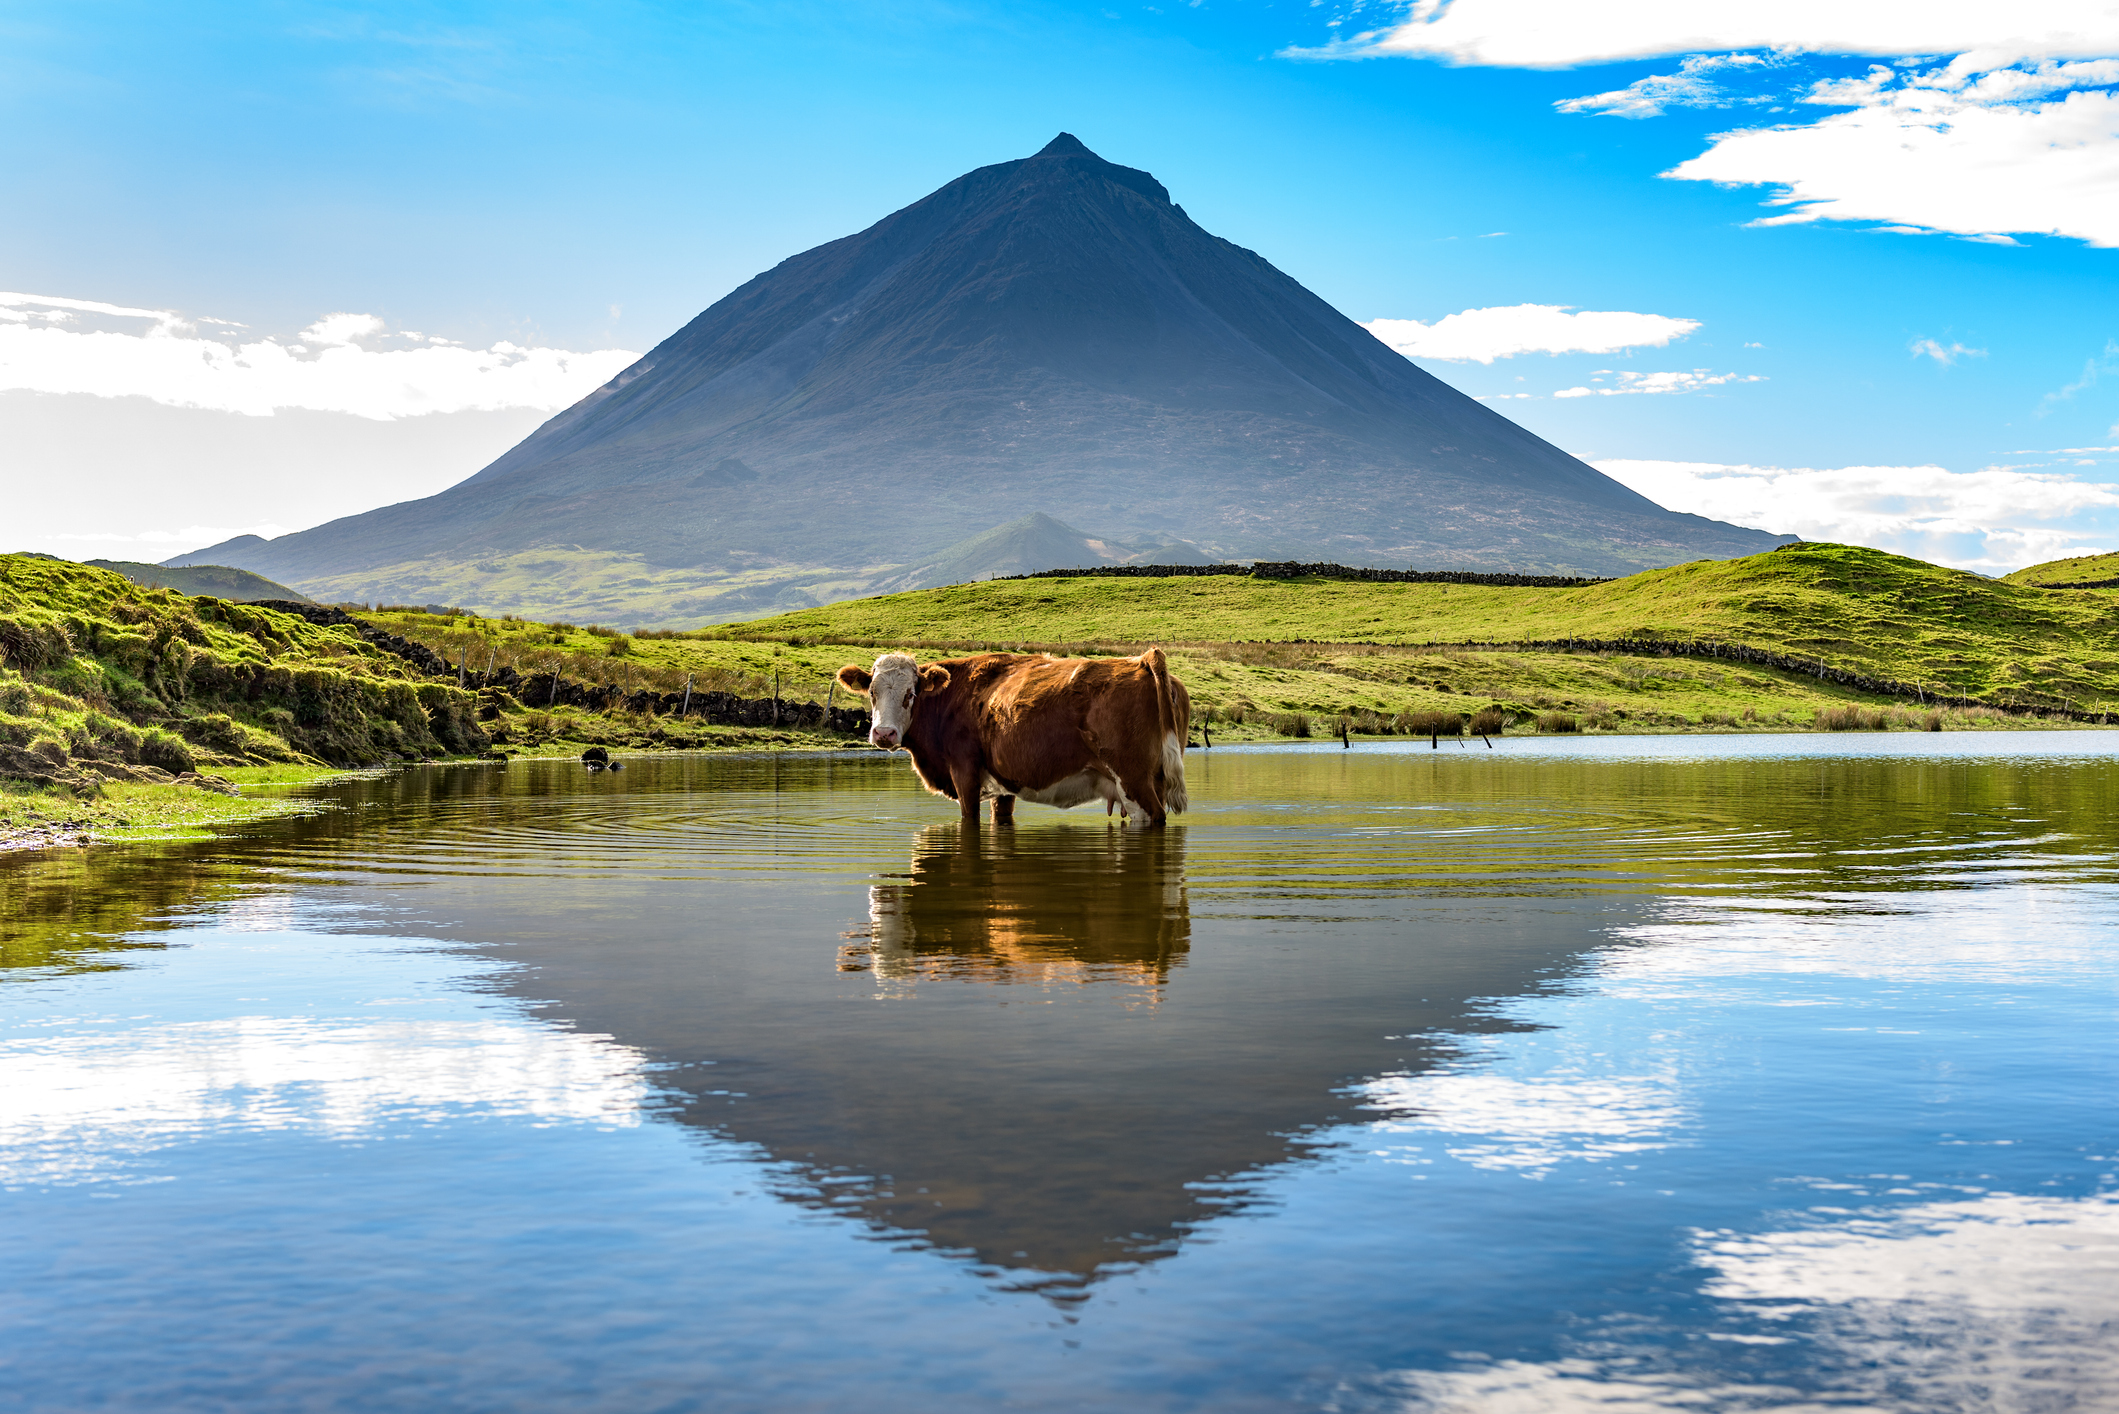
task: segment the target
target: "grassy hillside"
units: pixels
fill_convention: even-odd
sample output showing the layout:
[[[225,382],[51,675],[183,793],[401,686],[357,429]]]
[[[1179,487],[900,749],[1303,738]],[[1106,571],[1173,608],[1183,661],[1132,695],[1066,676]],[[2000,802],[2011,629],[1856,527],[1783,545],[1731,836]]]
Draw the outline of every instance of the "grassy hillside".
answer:
[[[2090,583],[2119,582],[2119,553],[2105,553],[2042,563],[2021,569],[2003,577],[2008,582],[2025,585],[2062,587]]]
[[[1610,731],[1860,725],[1886,705],[1920,717],[1943,700],[2119,710],[2119,593],[2058,593],[2009,585],[1869,550],[1811,545],[1734,561],[1701,562],[1580,589],[1552,590],[1231,577],[1042,579],[990,582],[855,601],[695,633],[622,635],[607,628],[399,612],[375,616],[392,630],[459,657],[664,692],[694,686],[823,702],[837,666],[895,647],[916,648],[928,657],[987,647],[1113,653],[1161,642],[1201,708],[1233,736],[1325,729],[1339,716],[1369,730],[1424,713],[1462,714],[1491,705],[1526,727],[1542,715]],[[1840,670],[1917,684],[1910,697],[1863,690],[1798,670],[1658,651],[1656,643],[1748,644]],[[1999,720],[1976,705],[1945,716],[1943,725]],[[1627,640],[1631,648],[1565,651],[1569,640]]]
[[[97,559],[83,562],[93,567],[114,571],[145,587],[170,589],[188,596],[211,596],[238,602],[269,600],[312,602],[307,595],[247,570],[217,565],[170,567],[155,564]]]
[[[364,640],[353,626],[320,626],[286,613],[141,586],[111,571],[36,556],[0,555],[0,778],[11,780],[0,826],[41,811],[33,797],[99,798],[134,787],[147,815],[154,790],[179,782],[231,795],[230,774],[277,768],[362,764],[480,750],[487,746],[474,695],[428,678],[415,665]]]
[[[1033,579],[962,586],[826,606],[731,627],[727,634],[750,639],[819,639],[843,643],[1315,641],[1403,646],[1497,644],[1569,640],[1705,640],[1744,645],[1976,698],[2006,694],[2119,708],[2119,592],[2050,593],[1860,547],[1804,545],[1734,560],[1696,562],[1578,589],[1554,590],[1220,577],[1152,579]]]

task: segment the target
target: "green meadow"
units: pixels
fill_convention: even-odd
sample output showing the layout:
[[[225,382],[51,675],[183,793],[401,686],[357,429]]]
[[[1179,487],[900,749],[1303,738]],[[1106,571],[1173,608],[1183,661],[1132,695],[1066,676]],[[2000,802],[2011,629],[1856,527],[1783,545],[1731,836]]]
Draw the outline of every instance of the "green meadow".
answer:
[[[433,675],[349,625],[321,626],[272,610],[141,586],[108,571],[35,557],[0,555],[0,838],[151,837],[305,806],[291,788],[352,767],[475,755],[498,743],[510,754],[569,755],[592,743],[633,750],[847,748],[859,739],[759,717],[737,726],[674,710],[685,694],[857,706],[832,682],[838,667],[901,648],[931,659],[990,649],[1109,656],[1161,644],[1192,697],[1197,725],[1224,741],[1348,733],[1781,731],[2075,726],[2119,709],[2119,589],[2039,587],[2099,579],[2119,556],[2060,562],[1997,581],[1855,546],[1800,545],[1738,560],[1697,562],[1569,590],[1240,576],[1081,576],[990,581],[842,602],[719,627],[643,630],[404,607],[360,611],[365,623],[443,654],[449,670]],[[616,689],[602,708],[566,705],[553,682]],[[1741,660],[1731,647],[1780,656],[1775,666]]]
[[[902,647],[929,659],[985,649],[1110,655],[1162,644],[1209,727],[1233,739],[1300,732],[1425,730],[1416,719],[1498,708],[1513,730],[1810,730],[1817,726],[2036,726],[2040,710],[2099,713],[2119,708],[2119,590],[2054,591],[1994,580],[1856,546],[1806,545],[1732,561],[1704,561],[1571,590],[1237,577],[1075,577],[999,580],[850,601],[692,632],[622,633],[611,628],[390,610],[371,617],[478,669],[488,663],[655,691],[712,690],[804,701],[842,700],[830,683],[838,666]],[[1654,643],[1745,646],[1912,686],[1911,695],[1860,692],[1806,672],[1654,650]],[[1584,640],[1628,641],[1641,651],[1568,648]],[[560,710],[544,727],[564,734],[585,729]]]

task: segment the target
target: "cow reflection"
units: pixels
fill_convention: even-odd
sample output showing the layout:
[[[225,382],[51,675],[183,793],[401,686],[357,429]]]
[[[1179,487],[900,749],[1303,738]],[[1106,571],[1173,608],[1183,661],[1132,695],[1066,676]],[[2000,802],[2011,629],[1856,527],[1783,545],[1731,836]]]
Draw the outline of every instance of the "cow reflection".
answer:
[[[905,881],[871,887],[867,936],[841,950],[842,969],[869,969],[891,991],[942,978],[1000,984],[1114,984],[1151,1003],[1189,948],[1190,923],[1185,894],[1182,832],[1062,831],[1037,833],[964,831],[954,824],[930,827],[918,837]]]

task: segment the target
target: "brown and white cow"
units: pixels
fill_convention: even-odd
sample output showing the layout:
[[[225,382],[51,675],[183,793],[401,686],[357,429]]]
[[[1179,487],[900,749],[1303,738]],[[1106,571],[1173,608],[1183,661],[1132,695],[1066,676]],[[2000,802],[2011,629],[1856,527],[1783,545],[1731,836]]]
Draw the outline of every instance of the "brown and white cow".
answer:
[[[877,658],[872,671],[850,664],[837,673],[839,683],[870,698],[873,745],[907,750],[919,779],[932,791],[959,801],[964,822],[976,823],[981,799],[993,799],[993,823],[1010,824],[1016,798],[1063,808],[1102,799],[1155,828],[1188,805],[1183,769],[1190,700],[1158,649],[1151,648],[1135,659],[1058,659],[1042,655],[985,654],[920,665],[907,653],[889,653]]]

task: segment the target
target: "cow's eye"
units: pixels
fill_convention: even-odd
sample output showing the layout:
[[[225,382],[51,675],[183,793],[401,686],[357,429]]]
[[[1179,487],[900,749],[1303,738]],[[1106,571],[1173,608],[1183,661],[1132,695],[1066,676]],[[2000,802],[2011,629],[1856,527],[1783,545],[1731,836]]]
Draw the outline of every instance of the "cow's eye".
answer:
[[[908,706],[912,703],[914,695],[913,691],[909,689],[904,693],[904,705]]]

